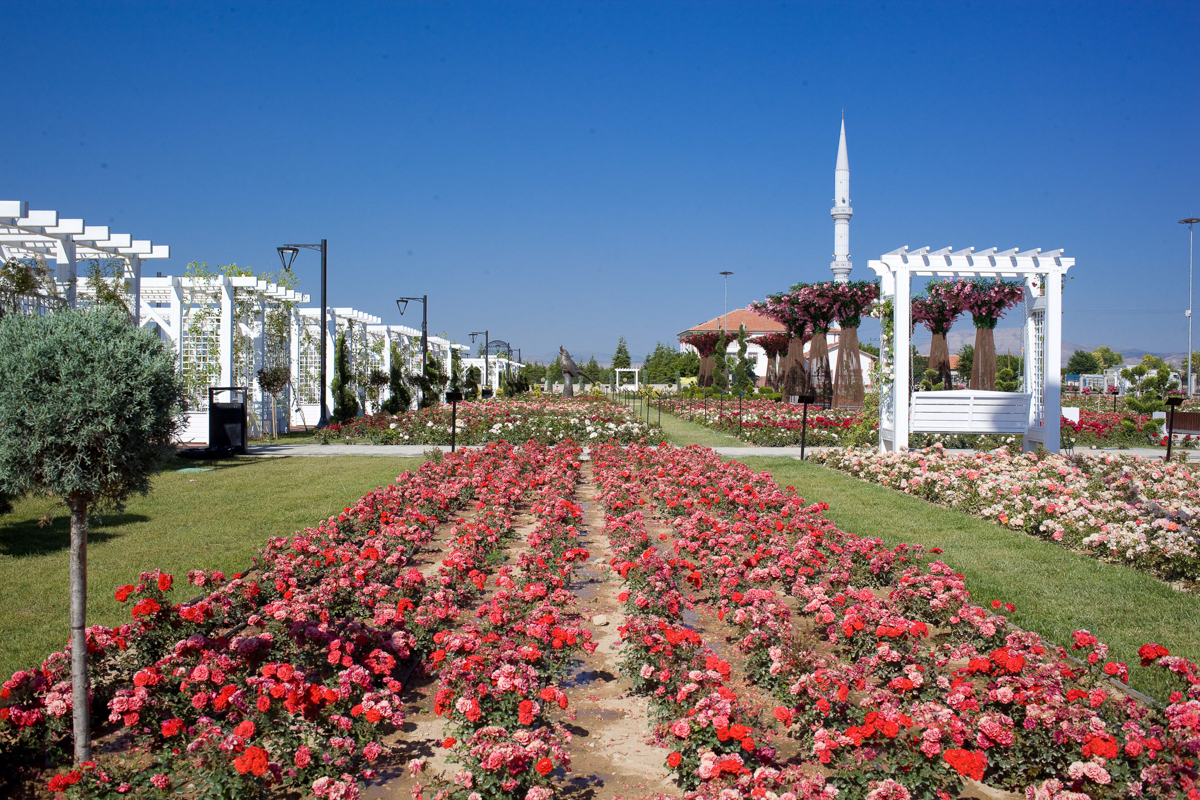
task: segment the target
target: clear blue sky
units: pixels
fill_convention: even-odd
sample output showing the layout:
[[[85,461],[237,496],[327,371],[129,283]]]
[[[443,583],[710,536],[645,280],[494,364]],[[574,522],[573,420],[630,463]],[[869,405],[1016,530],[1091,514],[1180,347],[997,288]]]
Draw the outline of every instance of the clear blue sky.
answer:
[[[729,304],[735,308],[796,282],[828,279],[832,248],[831,200],[839,115],[845,107],[852,181],[854,278],[868,278],[867,259],[900,246],[1062,248],[1078,259],[1065,299],[1064,336],[1072,341],[1182,352],[1186,345],[1187,234],[1176,219],[1199,215],[1198,3],[893,2],[307,4],[303,3],[6,3],[6,111],[0,131],[0,199],[19,199],[172,246],[173,259],[150,269],[180,274],[190,259],[274,268],[278,243],[330,239],[330,305],[355,307],[398,323],[395,296],[429,293],[432,329],[459,339],[482,327],[531,354],[611,352],[624,334],[635,357],[723,309],[720,270],[730,269]],[[297,262],[303,288],[317,297],[317,257],[308,253]]]

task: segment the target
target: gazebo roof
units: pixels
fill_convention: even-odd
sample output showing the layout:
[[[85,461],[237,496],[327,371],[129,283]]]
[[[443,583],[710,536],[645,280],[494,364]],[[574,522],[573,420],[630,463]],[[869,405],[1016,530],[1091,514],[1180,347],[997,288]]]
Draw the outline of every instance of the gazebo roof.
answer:
[[[112,233],[108,226],[88,226],[83,219],[60,219],[58,212],[51,210],[29,210],[27,201],[0,201],[0,255],[4,258],[30,258],[39,256],[62,261],[96,258],[102,259],[136,257],[142,260],[170,258],[170,248],[166,245],[155,245],[149,240],[134,240],[131,234]],[[75,253],[67,252],[70,246]]]

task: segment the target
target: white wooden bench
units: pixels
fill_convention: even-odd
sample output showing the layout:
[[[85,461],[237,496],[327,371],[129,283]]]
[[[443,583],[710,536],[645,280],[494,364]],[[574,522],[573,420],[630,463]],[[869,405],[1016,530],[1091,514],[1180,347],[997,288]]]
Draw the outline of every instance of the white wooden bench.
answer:
[[[1032,394],[974,390],[914,392],[911,397],[910,418],[910,430],[917,432],[973,434],[1013,434],[1026,435],[1029,429],[1029,414]]]

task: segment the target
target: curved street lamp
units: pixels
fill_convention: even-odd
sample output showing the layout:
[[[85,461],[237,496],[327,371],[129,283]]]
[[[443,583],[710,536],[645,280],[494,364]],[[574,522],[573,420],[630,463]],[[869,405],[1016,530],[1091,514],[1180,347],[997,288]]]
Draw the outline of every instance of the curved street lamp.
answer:
[[[730,271],[722,271],[718,273],[724,277],[724,329],[727,335],[728,331],[728,277],[736,273]]]
[[[328,423],[328,414],[326,400],[326,373],[327,305],[327,240],[323,238],[319,244],[288,244],[276,247],[285,271],[291,272],[292,265],[300,249],[318,250],[321,254],[321,331],[319,368],[320,372],[319,382],[320,386],[320,414],[317,426],[318,429],[326,427]]]
[[[419,297],[404,297],[397,299],[396,303],[401,315],[403,315],[409,302],[421,302],[423,307],[422,314],[422,325],[421,329],[422,333],[421,345],[422,349],[422,371],[426,367],[428,347],[427,324],[427,295],[423,295]]]

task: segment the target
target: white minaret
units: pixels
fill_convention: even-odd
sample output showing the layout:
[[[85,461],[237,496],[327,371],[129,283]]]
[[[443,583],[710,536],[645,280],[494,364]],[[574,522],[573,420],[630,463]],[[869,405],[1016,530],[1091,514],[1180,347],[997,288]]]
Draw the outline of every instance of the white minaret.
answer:
[[[836,282],[848,282],[852,266],[849,249],[849,222],[853,212],[850,204],[849,191],[849,172],[844,117],[843,113],[839,145],[835,170],[835,191],[834,206],[830,212],[835,222],[834,259],[830,266]]]

